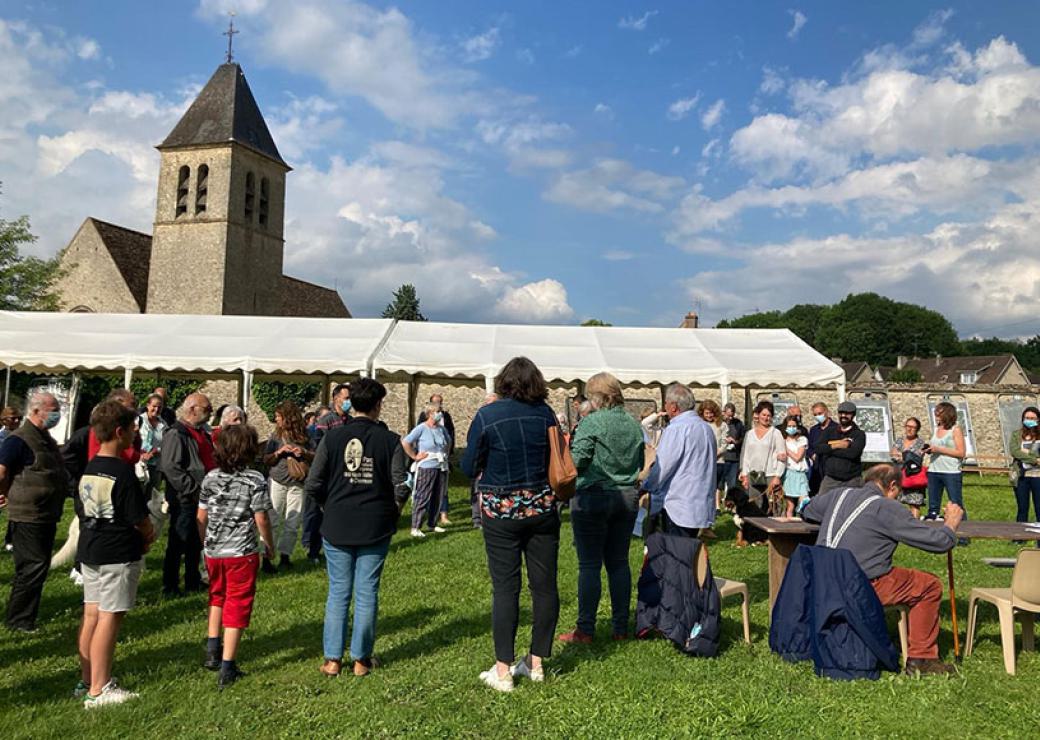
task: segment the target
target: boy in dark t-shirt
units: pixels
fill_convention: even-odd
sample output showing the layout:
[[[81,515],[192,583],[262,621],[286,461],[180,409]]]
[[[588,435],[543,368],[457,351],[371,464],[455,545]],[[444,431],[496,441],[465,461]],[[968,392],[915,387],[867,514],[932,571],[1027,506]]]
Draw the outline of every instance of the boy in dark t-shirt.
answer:
[[[87,463],[79,483],[75,504],[81,527],[76,559],[81,563],[84,582],[84,608],[79,640],[82,677],[73,694],[82,696],[87,709],[125,702],[139,696],[118,686],[110,673],[115,645],[124,615],[134,604],[144,554],[154,539],[155,533],[148,515],[147,500],[132,466],[120,457],[133,444],[136,417],[134,412],[115,401],[104,401],[91,413],[90,426],[100,445],[97,455]]]

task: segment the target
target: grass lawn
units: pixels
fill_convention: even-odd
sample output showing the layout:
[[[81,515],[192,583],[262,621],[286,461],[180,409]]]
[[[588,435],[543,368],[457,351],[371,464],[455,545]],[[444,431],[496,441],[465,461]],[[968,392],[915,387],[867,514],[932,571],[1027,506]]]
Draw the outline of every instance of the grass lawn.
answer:
[[[78,677],[76,637],[81,595],[64,573],[53,573],[45,591],[38,634],[2,633],[0,645],[0,738],[82,735],[90,737],[262,737],[485,736],[672,737],[752,734],[763,736],[1036,737],[1040,722],[1040,661],[1035,653],[1020,655],[1018,676],[1004,673],[995,611],[983,606],[979,644],[957,678],[915,680],[887,673],[880,681],[836,682],[814,677],[811,664],[788,665],[768,651],[766,548],[733,549],[733,525],[726,515],[716,527],[720,538],[710,549],[715,575],[747,581],[752,594],[752,646],[741,643],[738,602],[725,603],[721,655],[710,660],[685,657],[664,641],[613,643],[602,634],[593,645],[555,649],[545,685],[520,682],[512,695],[499,695],[480,683],[476,675],[493,663],[490,633],[490,589],[480,533],[469,528],[466,488],[451,488],[453,527],[445,534],[413,542],[403,519],[383,575],[376,653],[385,666],[367,678],[326,679],[318,673],[326,583],[324,572],[300,562],[293,573],[261,578],[252,625],[242,645],[239,663],[249,676],[218,694],[215,674],[202,668],[206,600],[202,595],[166,601],[159,598],[162,540],[149,555],[136,609],[128,616],[117,651],[115,671],[123,685],[142,694],[131,704],[87,714],[69,694]],[[983,565],[982,556],[1013,556],[1017,546],[1002,542],[978,541],[955,552],[961,638],[971,586],[1008,586],[1012,571]],[[1014,500],[1004,478],[966,476],[966,502],[974,519],[1009,519]],[[576,614],[576,562],[569,523],[564,519],[559,578],[562,603],[560,631],[573,627]],[[900,547],[896,563],[931,570],[945,579],[945,558]],[[943,609],[942,654],[953,659],[948,602]],[[5,602],[12,571],[11,556],[0,556],[0,584]],[[524,594],[518,655],[529,638],[529,598]],[[641,546],[633,541],[630,559],[635,570],[641,562]],[[604,598],[600,613],[604,633],[609,607]]]

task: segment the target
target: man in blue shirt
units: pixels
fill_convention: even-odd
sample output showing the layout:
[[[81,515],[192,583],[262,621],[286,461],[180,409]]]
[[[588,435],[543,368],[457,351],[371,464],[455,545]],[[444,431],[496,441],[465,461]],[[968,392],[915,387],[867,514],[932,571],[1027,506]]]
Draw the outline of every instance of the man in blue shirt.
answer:
[[[657,449],[656,458],[641,488],[651,496],[650,515],[654,523],[653,530],[681,536],[697,537],[700,530],[712,527],[715,519],[716,457],[717,452],[714,429],[694,412],[695,399],[688,387],[673,383],[666,389],[664,410],[671,420],[661,436]]]

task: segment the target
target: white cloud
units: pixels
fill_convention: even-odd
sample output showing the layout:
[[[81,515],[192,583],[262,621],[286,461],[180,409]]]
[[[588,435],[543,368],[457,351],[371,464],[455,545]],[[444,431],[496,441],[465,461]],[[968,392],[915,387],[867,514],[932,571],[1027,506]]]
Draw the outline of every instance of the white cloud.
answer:
[[[1040,262],[1035,257],[1035,234],[1040,226],[1040,202],[1032,200],[1003,207],[994,216],[980,223],[945,222],[925,234],[878,238],[840,234],[818,239],[799,238],[788,242],[727,251],[728,256],[740,259],[743,265],[735,270],[703,272],[684,282],[688,295],[701,301],[709,320],[738,316],[754,309],[783,309],[805,300],[805,285],[813,285],[813,300],[822,304],[839,300],[850,292],[872,291],[937,310],[950,318],[963,334],[985,327],[1035,318],[1040,299]],[[776,280],[777,264],[782,264],[784,280]],[[731,290],[732,285],[741,285],[740,291]]]
[[[578,57],[582,52],[584,46],[579,44],[574,46],[569,49],[564,53],[564,57],[571,59]]]
[[[595,114],[604,116],[608,118],[613,118],[614,114],[613,109],[608,105],[599,101],[594,108],[594,112]]]
[[[89,38],[83,38],[78,40],[77,56],[81,59],[86,60],[94,60],[100,58],[101,52],[100,44],[96,40]]]
[[[602,213],[624,210],[646,213],[659,213],[664,211],[664,204],[672,200],[675,194],[685,183],[681,178],[661,175],[647,170],[638,170],[625,161],[613,159],[601,159],[589,168],[563,173],[556,178],[544,195],[547,200],[587,211]]]
[[[464,69],[453,69],[440,55],[436,46],[417,35],[410,19],[395,7],[379,9],[354,0],[300,0],[290,3],[250,0],[237,9],[238,19],[245,32],[239,42],[247,48],[256,48],[266,63],[280,65],[293,72],[309,74],[323,81],[330,91],[343,95],[359,96],[396,124],[420,130],[450,127],[462,116],[487,110],[490,105],[485,94],[477,94],[474,77]],[[203,16],[216,19],[231,4],[225,0],[203,0],[199,9]]]
[[[768,66],[763,67],[763,79],[758,90],[767,95],[774,95],[784,90],[786,84],[778,71]]]
[[[648,52],[649,55],[654,55],[664,50],[670,43],[670,39],[666,38],[659,38],[649,47]]]
[[[517,51],[515,56],[518,61],[529,66],[535,64],[535,56],[533,52],[530,48],[522,48]]]
[[[529,283],[513,288],[508,288],[496,305],[496,311],[505,320],[526,323],[546,323],[567,321],[573,318],[574,312],[568,303],[567,291],[561,283],[553,279],[546,279]]]
[[[608,250],[604,252],[602,256],[605,260],[613,262],[622,261],[628,261],[633,259],[637,256],[634,252],[616,249],[614,250]]]
[[[719,122],[725,110],[725,102],[722,98],[713,103],[702,115],[701,118],[702,127],[707,131],[715,127]]]
[[[679,155],[681,150],[679,146],[675,145],[671,150],[671,154],[673,157]]]
[[[621,18],[618,22],[618,28],[625,30],[644,31],[647,27],[649,20],[658,14],[658,10],[651,10],[638,17],[634,16],[628,16]]]
[[[500,32],[498,27],[492,27],[483,33],[466,39],[461,44],[464,62],[475,62],[485,60],[491,57],[500,43]]]
[[[669,120],[675,121],[679,121],[687,117],[690,112],[695,108],[700,99],[700,92],[691,97],[678,99],[670,104],[667,110],[667,116]]]
[[[715,138],[709,141],[701,150],[701,157],[707,158],[717,156],[721,147],[720,139]]]
[[[808,20],[806,15],[799,10],[791,9],[787,12],[792,18],[792,25],[787,33],[787,37],[792,40],[796,39],[802,29]]]
[[[570,137],[572,133],[571,127],[562,123],[545,121],[533,115],[522,119],[480,120],[476,126],[476,132],[486,144],[500,146],[509,159],[512,166],[518,168],[560,168],[570,163],[572,157],[568,151],[557,146],[548,146],[548,144],[559,142]]]

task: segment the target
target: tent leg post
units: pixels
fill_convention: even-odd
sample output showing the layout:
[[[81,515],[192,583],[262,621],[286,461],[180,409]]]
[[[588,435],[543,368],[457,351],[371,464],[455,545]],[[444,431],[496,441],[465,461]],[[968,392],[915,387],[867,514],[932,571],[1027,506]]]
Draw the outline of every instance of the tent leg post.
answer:
[[[124,371],[124,388],[129,390],[131,386],[133,371],[131,367],[126,367]]]
[[[326,374],[322,376],[322,388],[320,396],[320,404],[326,406],[330,406],[330,376]]]
[[[244,369],[241,374],[243,375],[241,396],[242,402],[242,407],[248,414],[248,408],[251,398],[251,387],[253,379],[253,373]]]
[[[720,405],[724,406],[730,402],[730,387],[728,383],[726,384],[720,384],[720,397],[722,404]]]
[[[10,405],[9,402],[11,379],[12,372],[10,367],[6,367],[5,380],[3,395],[3,405],[6,406]]]
[[[845,383],[839,383],[837,386],[838,399],[839,403],[844,402],[847,398],[847,391]]]
[[[489,394],[494,392],[494,377],[486,375],[484,379],[485,391]]]
[[[417,415],[416,413],[417,407],[417,396],[419,383],[417,377],[413,375],[409,377],[407,388],[407,410],[409,422],[409,430],[416,424]]]

